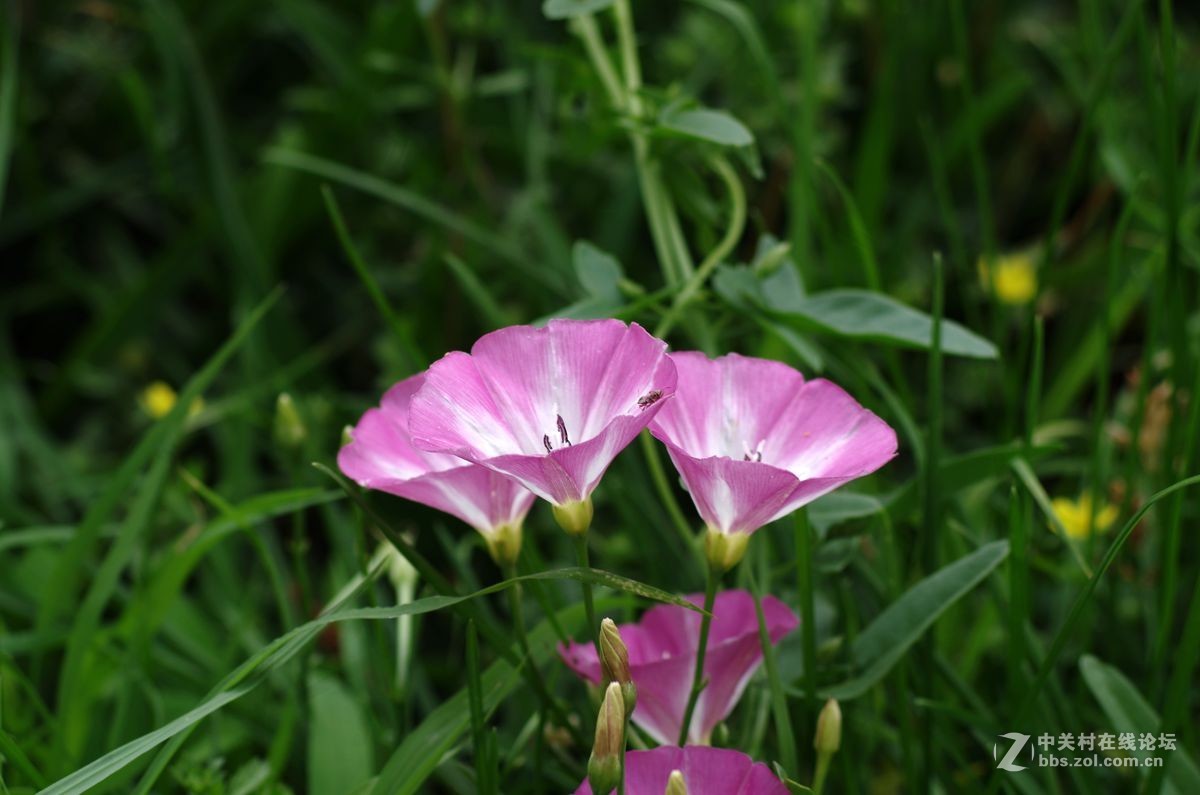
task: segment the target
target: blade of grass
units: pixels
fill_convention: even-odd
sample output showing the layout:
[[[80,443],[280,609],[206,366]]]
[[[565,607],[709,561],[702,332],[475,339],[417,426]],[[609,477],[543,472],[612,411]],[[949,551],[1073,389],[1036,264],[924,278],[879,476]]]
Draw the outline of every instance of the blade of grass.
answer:
[[[523,274],[560,296],[567,297],[568,291],[565,282],[561,277],[556,278],[557,271],[531,263],[528,256],[509,240],[496,234],[455,212],[416,193],[375,176],[320,157],[289,149],[275,147],[267,149],[262,158],[268,163],[305,172],[350,187],[394,204],[425,220],[454,232],[507,261]]]
[[[799,773],[796,743],[785,691],[778,668],[774,646],[771,642],[762,607],[763,583],[769,582],[769,563],[766,544],[758,544],[759,574],[750,573],[761,647],[763,652],[763,659],[769,687],[773,718],[777,735],[781,763],[791,776]]]
[[[321,189],[327,212],[334,227],[342,247],[355,271],[375,306],[383,317],[410,358],[409,364],[412,371],[420,370],[428,363],[428,359],[420,349],[411,331],[401,320],[388,301],[381,288],[355,246],[347,228],[335,195],[329,185],[322,185]]]
[[[466,647],[468,694],[478,790],[481,795],[492,795],[497,792],[494,769],[490,764],[487,753],[488,736],[485,726],[482,693],[482,684],[479,668],[479,655],[477,631],[473,621],[469,621],[467,626]]]
[[[39,617],[40,630],[49,628],[61,614],[79,578],[79,568],[96,547],[100,527],[132,482],[145,460],[154,454],[154,458],[136,499],[111,548],[104,558],[75,614],[59,679],[58,704],[63,716],[55,741],[64,761],[73,754],[71,731],[81,731],[88,723],[90,698],[84,695],[84,658],[97,631],[103,611],[117,587],[120,576],[149,524],[165,482],[175,447],[181,437],[187,413],[192,403],[248,338],[251,332],[277,301],[282,292],[277,289],[251,312],[225,344],[185,387],[172,409],[146,437],[114,477],[100,501],[100,509],[87,514],[56,572],[56,582],[67,590],[52,589]]]
[[[491,327],[498,328],[514,324],[514,319],[510,312],[499,304],[489,290],[475,273],[463,260],[451,253],[446,253],[443,259],[460,284],[470,301]]]

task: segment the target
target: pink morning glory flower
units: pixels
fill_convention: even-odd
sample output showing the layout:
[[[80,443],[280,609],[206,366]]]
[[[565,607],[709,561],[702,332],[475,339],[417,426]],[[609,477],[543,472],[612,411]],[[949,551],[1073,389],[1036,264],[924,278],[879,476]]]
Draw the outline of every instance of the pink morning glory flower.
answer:
[[[493,557],[501,564],[515,562],[520,547],[522,523],[535,498],[532,493],[511,479],[452,455],[429,452],[415,447],[409,435],[408,420],[410,400],[426,380],[426,374],[420,374],[399,382],[386,392],[379,407],[369,409],[351,431],[351,442],[339,450],[338,465],[343,473],[365,487],[390,493],[428,506],[455,516],[482,534]]]
[[[875,471],[897,454],[897,437],[892,428],[833,383],[823,379],[807,380],[797,371],[784,363],[732,354],[712,360],[698,352],[671,353],[678,374],[677,395],[650,424],[651,433],[665,445],[711,535],[720,534],[743,551],[746,535],[852,480]]]
[[[626,795],[664,795],[671,773],[678,770],[689,795],[788,795],[788,789],[764,764],[754,762],[749,756],[737,750],[699,746],[675,747],[664,746],[648,751],[629,751],[626,756]],[[585,780],[576,791],[574,795],[592,795],[592,790]]]
[[[551,320],[545,327],[513,326],[484,335],[473,345],[471,353],[451,352],[430,367],[425,383],[413,398],[409,423],[414,444],[424,449],[453,454],[513,478],[557,507],[585,506],[590,521],[589,497],[613,459],[657,414],[675,390],[675,367],[666,354],[666,345],[637,325],[610,320]]]
[[[677,605],[659,605],[648,610],[639,623],[619,626],[620,635],[627,647],[630,675],[637,689],[637,703],[631,719],[659,743],[673,744],[678,741],[691,688],[699,644],[701,614]],[[704,669],[708,684],[701,692],[689,730],[688,743],[707,744],[715,726],[729,715],[763,658],[753,596],[744,590],[728,590],[716,595]],[[603,674],[594,645],[574,643],[558,649],[566,664],[585,680],[600,684]],[[776,643],[799,624],[798,618],[785,604],[771,596],[764,596],[762,606],[771,642]],[[702,593],[686,597],[695,605],[703,604]]]

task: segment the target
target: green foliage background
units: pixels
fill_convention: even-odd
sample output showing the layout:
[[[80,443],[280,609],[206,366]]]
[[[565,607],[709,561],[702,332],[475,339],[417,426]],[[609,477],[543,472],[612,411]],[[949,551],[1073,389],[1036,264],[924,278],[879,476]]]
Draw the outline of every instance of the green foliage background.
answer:
[[[818,692],[842,697],[846,732],[827,788],[836,792],[1197,790],[1200,629],[1196,491],[1183,485],[1151,504],[1150,496],[1200,472],[1200,221],[1196,161],[1200,130],[1200,41],[1195,7],[1167,2],[787,2],[716,0],[633,3],[629,28],[602,2],[547,2],[552,17],[589,7],[613,65],[627,79],[631,42],[645,84],[614,102],[573,22],[547,18],[537,3],[113,0],[0,4],[0,792],[34,792],[77,771],[53,792],[476,792],[561,792],[575,789],[588,755],[511,670],[503,596],[420,602],[440,590],[465,595],[502,579],[475,535],[446,516],[384,496],[366,495],[369,517],[312,461],[332,465],[343,431],[394,382],[490,329],[556,315],[621,317],[663,332],[674,347],[773,357],[836,380],[900,431],[901,456],[877,475],[759,533],[728,583],[776,594],[810,619],[754,682],[718,739],[809,782]],[[592,565],[674,594],[701,590],[693,508],[654,446],[635,443],[617,461],[598,491]],[[1181,744],[1166,768],[993,772],[998,733],[1175,732]],[[595,702],[555,659],[553,621],[580,634],[579,582],[559,576],[525,582],[521,598],[548,687],[566,702],[577,736],[590,736]],[[1111,532],[1073,541],[1055,532],[1051,498],[1100,494],[1120,510]],[[541,505],[527,524],[524,574],[571,565],[571,546]],[[1015,253],[1036,270],[1037,298],[1017,305],[997,300],[977,264]],[[387,533],[431,562],[404,610],[376,552]],[[598,593],[605,613],[632,620],[648,603],[635,584],[608,579]],[[157,380],[180,391],[174,412],[154,420],[141,396]],[[313,625],[320,611],[380,608]],[[397,652],[403,624],[413,631],[411,654]],[[277,411],[282,392],[294,400],[295,417]]]

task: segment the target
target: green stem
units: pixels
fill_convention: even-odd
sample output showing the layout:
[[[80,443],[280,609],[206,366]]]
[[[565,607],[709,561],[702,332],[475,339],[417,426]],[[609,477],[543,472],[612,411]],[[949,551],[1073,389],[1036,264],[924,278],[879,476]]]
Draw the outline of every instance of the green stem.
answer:
[[[592,15],[584,15],[574,18],[570,24],[572,31],[579,36],[612,104],[617,111],[628,114],[635,124],[630,130],[629,135],[635,158],[642,198],[656,253],[667,284],[674,285],[691,276],[693,267],[674,204],[662,181],[657,162],[652,158],[648,138],[635,125],[644,108],[639,93],[641,86],[641,75],[630,8],[627,0],[619,0],[614,7],[624,80],[619,75],[608,55],[596,21]]]
[[[678,745],[682,748],[686,745],[692,718],[699,696],[705,685],[704,676],[704,667],[714,602],[720,575],[710,564],[707,568],[704,612],[701,621],[696,663],[691,690],[683,719]]]
[[[806,698],[810,707],[816,707],[817,689],[817,680],[815,602],[814,552],[812,534],[805,508],[795,513],[794,527],[796,550],[796,558],[801,616],[802,645],[804,662],[804,678]]]
[[[624,722],[622,738],[623,736],[623,740],[621,745],[619,754],[620,772],[617,789],[618,795],[625,795],[626,759],[626,748],[627,750],[630,722],[629,716],[627,712]]]
[[[812,788],[813,795],[820,795],[823,790],[824,785],[828,772],[832,754],[828,753],[819,753],[818,755]]]
[[[520,582],[514,582],[512,586],[506,589],[514,632],[521,652],[528,666],[522,666],[532,673],[527,678],[544,708],[548,708],[558,721],[572,733],[573,741],[585,745],[586,741],[569,719],[565,711],[554,696],[546,688],[545,681],[533,656],[529,642],[522,606]],[[515,579],[518,575],[515,563],[503,567],[503,575],[505,579]]]
[[[601,659],[601,653],[598,634],[598,625],[595,616],[593,590],[590,582],[583,581],[581,582],[588,628],[588,635],[592,641],[597,653],[597,659]],[[587,538],[587,532],[573,536],[575,542],[578,565],[582,568],[590,568]]]
[[[692,552],[694,560],[701,566],[706,565],[702,552],[696,542],[696,537],[676,499],[652,437],[647,430],[640,433],[644,456],[661,503],[667,511],[686,549]]]
[[[725,184],[730,196],[730,220],[724,236],[712,250],[675,298],[673,303],[655,331],[655,336],[662,338],[670,331],[684,309],[722,261],[735,247],[744,230],[746,218],[746,196],[737,174],[725,157],[713,157],[709,162]]]
[[[573,18],[571,25],[572,31],[579,36],[612,104],[619,110],[626,110],[625,97],[619,77],[609,58],[597,25],[593,16],[589,14]]]
[[[795,775],[798,770],[795,736],[788,707],[787,700],[762,606],[763,582],[769,582],[770,576],[768,555],[766,546],[758,545],[759,575],[751,578],[760,643],[763,653],[763,662],[770,690],[772,708],[778,740],[780,760],[790,775]]]

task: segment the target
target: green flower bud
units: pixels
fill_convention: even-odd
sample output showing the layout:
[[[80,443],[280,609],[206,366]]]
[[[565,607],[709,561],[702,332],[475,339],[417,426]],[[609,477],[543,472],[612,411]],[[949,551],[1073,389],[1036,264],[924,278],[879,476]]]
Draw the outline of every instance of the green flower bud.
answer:
[[[624,700],[619,683],[613,682],[607,688],[598,714],[594,744],[588,765],[588,779],[594,795],[607,795],[618,786],[622,774],[621,767],[621,752],[625,744],[625,719]]]
[[[719,573],[726,572],[738,563],[744,556],[750,536],[748,533],[735,532],[727,533],[709,527],[705,536],[705,554],[710,566]]]
[[[552,510],[556,521],[563,530],[571,535],[582,535],[588,531],[593,517],[593,506],[589,497],[584,500],[560,505],[554,505]]]
[[[682,771],[675,770],[670,773],[664,795],[688,795],[688,789],[683,777]]]
[[[626,717],[633,713],[637,700],[637,689],[632,680],[629,668],[627,648],[622,640],[618,627],[609,617],[602,620],[599,638],[602,668],[607,681],[618,683],[621,687]]]
[[[274,433],[276,441],[281,445],[287,448],[297,448],[303,443],[307,435],[307,430],[296,405],[290,394],[285,392],[279,394],[276,404],[276,409],[274,421]]]
[[[831,754],[837,752],[840,747],[842,724],[842,717],[838,702],[834,699],[829,699],[819,713],[814,742],[814,748],[821,754]]]

